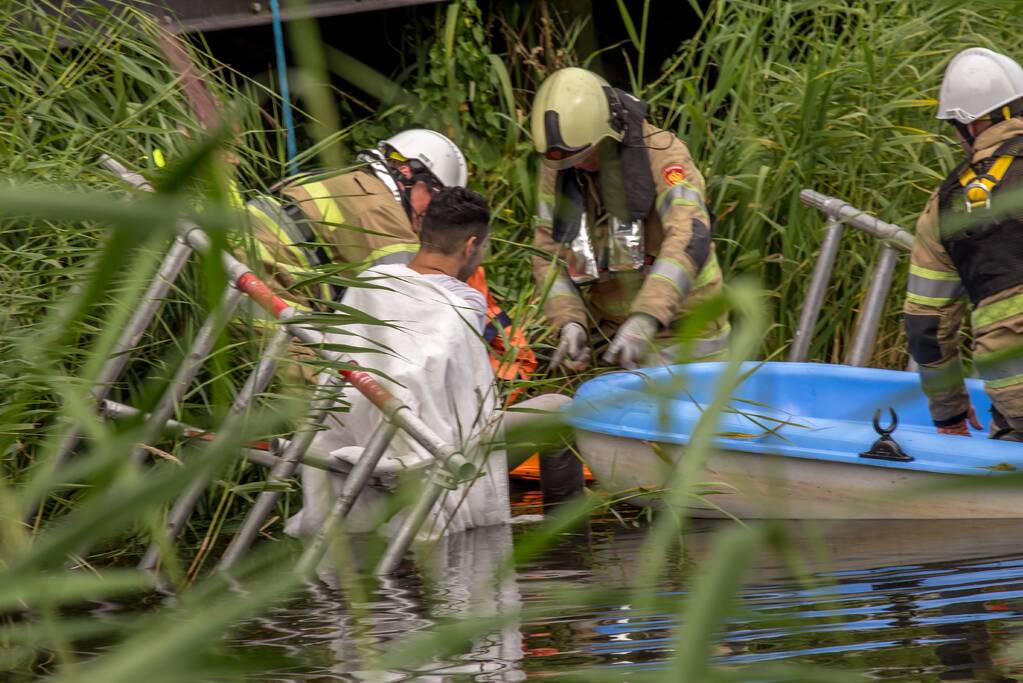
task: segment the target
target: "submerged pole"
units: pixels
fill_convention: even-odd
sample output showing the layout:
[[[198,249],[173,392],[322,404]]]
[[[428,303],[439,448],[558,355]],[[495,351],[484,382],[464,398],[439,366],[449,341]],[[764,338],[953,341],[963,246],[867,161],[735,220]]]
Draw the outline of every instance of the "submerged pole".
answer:
[[[864,298],[860,314],[858,318],[853,340],[846,359],[846,364],[858,367],[866,367],[871,357],[878,329],[891,286],[891,283],[898,258],[898,251],[887,243],[883,243],[881,248],[878,260],[869,286]]]
[[[329,547],[329,541],[347,515],[355,501],[366,487],[376,467],[397,431],[397,427],[390,421],[385,420],[380,423],[371,436],[360,458],[346,479],[341,492],[314,538],[303,553],[297,566],[297,571],[303,575],[313,573]]]
[[[446,489],[438,480],[438,472],[432,471],[429,476],[426,487],[408,512],[406,518],[397,533],[391,540],[379,562],[374,570],[374,574],[379,575],[391,574],[400,564],[403,558],[413,543],[417,534],[434,506]]]
[[[834,217],[829,215],[825,228],[825,234],[812,275],[811,280],[787,360],[791,362],[803,362],[807,356],[838,252],[843,231],[843,224]]]

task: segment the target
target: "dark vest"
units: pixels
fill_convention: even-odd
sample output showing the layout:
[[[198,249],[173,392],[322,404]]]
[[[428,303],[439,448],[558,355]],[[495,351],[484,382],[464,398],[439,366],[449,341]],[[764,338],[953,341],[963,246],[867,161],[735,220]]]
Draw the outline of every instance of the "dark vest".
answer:
[[[1014,194],[1008,201],[1020,205],[1023,200],[1023,135],[1004,142],[992,156],[973,165],[974,172],[979,176],[984,175],[1000,156],[1016,156],[1001,180],[990,193],[990,208],[981,207],[968,212],[966,194],[959,177],[968,167],[968,162],[961,164],[943,181],[938,194],[940,241],[950,257],[971,301],[975,306],[983,299],[1006,289],[1023,283],[1023,206],[999,210],[999,198]]]
[[[600,159],[599,184],[605,210],[610,214],[624,221],[644,220],[653,207],[657,195],[643,132],[643,125],[648,105],[637,98],[616,88],[615,92],[621,107],[620,117],[624,120],[624,136],[621,143],[606,141],[600,144]],[[585,210],[584,186],[580,171],[571,168],[558,172],[555,183],[555,199],[552,231],[555,241],[570,243],[577,235],[582,214]]]

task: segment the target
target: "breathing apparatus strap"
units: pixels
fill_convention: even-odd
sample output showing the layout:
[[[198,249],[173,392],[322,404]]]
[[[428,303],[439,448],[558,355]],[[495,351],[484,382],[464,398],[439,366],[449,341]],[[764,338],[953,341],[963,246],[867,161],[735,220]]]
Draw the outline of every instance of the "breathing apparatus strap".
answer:
[[[1002,180],[1014,160],[1023,156],[1023,136],[1017,136],[1004,142],[997,148],[992,156],[996,160],[985,173],[977,174],[973,164],[967,164],[958,176],[958,181],[964,192],[967,213],[977,209],[990,207],[992,193]]]
[[[996,186],[1000,183],[1011,164],[1016,157],[1012,155],[1004,155],[998,157],[992,166],[985,174],[978,175],[972,166],[968,166],[959,176],[959,183],[965,192],[966,211],[970,213],[973,209],[990,208],[991,194]]]

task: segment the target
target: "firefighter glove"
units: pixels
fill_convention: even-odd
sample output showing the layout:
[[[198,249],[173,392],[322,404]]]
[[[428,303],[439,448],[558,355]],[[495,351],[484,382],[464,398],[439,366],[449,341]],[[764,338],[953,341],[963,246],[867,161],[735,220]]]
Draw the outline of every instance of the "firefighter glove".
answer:
[[[659,327],[658,321],[650,315],[638,313],[630,316],[618,330],[607,351],[603,356],[603,361],[609,364],[618,365],[626,369],[637,369],[652,350],[652,340]]]
[[[551,358],[550,367],[554,368],[561,367],[567,371],[577,372],[583,370],[588,363],[590,351],[588,343],[588,334],[584,326],[576,322],[571,322],[566,324],[561,328],[558,346]]]

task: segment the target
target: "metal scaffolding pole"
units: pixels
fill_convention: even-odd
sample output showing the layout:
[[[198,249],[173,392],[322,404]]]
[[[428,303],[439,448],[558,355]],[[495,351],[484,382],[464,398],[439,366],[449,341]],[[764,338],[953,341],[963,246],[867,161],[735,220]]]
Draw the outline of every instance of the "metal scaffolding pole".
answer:
[[[839,199],[825,195],[809,189],[805,189],[800,192],[800,200],[805,204],[818,209],[827,215],[877,238],[890,241],[896,246],[907,251],[913,248],[914,236],[897,226],[883,221],[854,207]]]
[[[283,456],[273,455],[270,451],[274,449],[273,441],[249,442],[240,452],[251,463],[270,468],[279,466]],[[335,460],[308,453],[303,454],[300,464],[345,476],[349,474],[350,470]],[[197,438],[207,441],[215,440],[216,434],[170,419],[166,425],[166,429],[187,438]],[[101,408],[102,414],[111,419],[120,420],[141,414],[137,408],[113,401],[105,400]]]
[[[800,191],[800,201],[825,213],[829,218],[829,224],[834,221],[851,226],[884,241],[867,291],[857,321],[853,340],[845,360],[846,364],[863,367],[868,363],[872,353],[885,303],[890,292],[891,284],[898,258],[898,250],[911,251],[915,239],[913,235],[893,224],[887,223],[850,205],[842,200],[822,194],[810,189]],[[788,360],[804,360],[813,330],[804,326],[804,320],[808,319],[811,301],[823,287],[818,281],[818,269],[815,268],[810,290]],[[825,239],[818,262],[818,268],[825,257],[825,252],[836,248]],[[822,303],[814,300],[814,304],[818,312]],[[915,369],[915,363],[911,360],[907,369]],[[813,317],[816,322],[816,312]]]
[[[223,294],[217,308],[204,322],[192,343],[188,353],[182,360],[170,385],[161,397],[157,405],[147,419],[141,442],[146,444],[155,439],[162,433],[165,424],[174,414],[178,405],[191,385],[212,349],[221,330],[240,302],[244,293],[230,285]],[[132,453],[132,463],[139,464],[144,462],[149,453],[145,448],[139,447]]]
[[[286,330],[279,328],[268,343],[256,367],[249,376],[233,402],[228,420],[240,421],[245,412],[258,395],[264,391],[271,381],[280,356],[286,350],[291,338]],[[168,514],[166,533],[170,540],[174,540],[194,509],[203,492],[209,485],[210,475],[204,474],[196,478],[183,495],[177,499]],[[154,570],[160,558],[160,546],[155,542],[151,542],[138,566],[139,570]]]
[[[898,260],[898,251],[885,242],[881,247],[876,266],[867,292],[864,297],[853,340],[846,358],[846,364],[858,367],[866,367],[873,351],[878,329],[891,287],[891,283]]]
[[[806,359],[839,249],[844,225],[834,217],[829,215],[825,228],[825,234],[812,275],[811,280],[792,344],[790,348],[787,360],[791,362],[800,362]]]
[[[358,462],[346,479],[340,495],[314,538],[302,555],[296,569],[304,575],[312,574],[329,547],[329,541],[339,528],[341,522],[347,515],[355,501],[366,487],[376,467],[397,431],[397,427],[385,419],[372,434]]]
[[[129,352],[137,346],[142,336],[162,304],[171,286],[189,259],[193,249],[178,236],[173,242],[142,298],[140,304],[131,317],[116,342],[108,359],[101,370],[91,390],[92,397],[98,405],[107,397],[114,382],[124,370],[130,358]],[[61,441],[50,467],[55,471],[63,467],[80,442],[82,431],[80,426],[74,425]],[[25,518],[33,518],[41,501],[33,501]]]
[[[336,386],[334,382],[336,377],[323,374],[317,389],[317,396],[311,407],[311,413],[306,421],[293,437],[268,476],[268,481],[281,480],[291,477],[301,463],[320,426],[335,403]],[[250,547],[262,527],[264,521],[272,511],[280,495],[280,491],[269,489],[261,492],[239,530],[232,539],[217,567],[220,572],[230,569]]]

